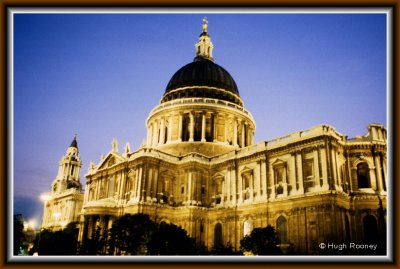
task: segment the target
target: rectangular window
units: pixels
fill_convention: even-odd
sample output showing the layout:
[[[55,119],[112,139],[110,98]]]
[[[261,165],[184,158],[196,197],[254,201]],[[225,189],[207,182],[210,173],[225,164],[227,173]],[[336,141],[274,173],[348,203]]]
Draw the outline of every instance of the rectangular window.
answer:
[[[305,192],[306,192],[310,191],[310,188],[314,187],[314,159],[305,159],[303,163],[304,179],[304,186]]]
[[[283,182],[283,177],[284,167],[283,166],[275,168],[275,174],[276,184],[282,184]]]

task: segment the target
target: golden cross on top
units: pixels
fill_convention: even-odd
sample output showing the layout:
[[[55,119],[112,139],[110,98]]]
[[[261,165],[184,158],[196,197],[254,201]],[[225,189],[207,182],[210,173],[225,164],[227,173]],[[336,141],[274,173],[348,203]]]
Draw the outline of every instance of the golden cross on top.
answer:
[[[204,17],[203,20],[203,32],[207,32],[207,28],[208,22],[206,17]]]

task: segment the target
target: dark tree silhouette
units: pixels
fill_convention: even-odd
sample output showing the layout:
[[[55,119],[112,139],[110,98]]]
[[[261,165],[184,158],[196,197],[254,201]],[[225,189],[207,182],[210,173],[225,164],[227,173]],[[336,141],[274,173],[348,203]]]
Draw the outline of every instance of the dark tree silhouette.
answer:
[[[274,228],[270,224],[266,227],[262,228],[254,228],[250,235],[245,236],[240,242],[240,247],[241,251],[246,252],[251,252],[255,255],[279,255],[283,253],[277,246],[278,242],[277,238],[277,234]]]
[[[187,235],[187,232],[183,229],[173,224],[167,224],[163,223],[159,225],[157,231],[153,235],[152,239],[149,243],[149,255],[196,255],[196,249],[195,240]]]
[[[13,229],[14,227],[14,235],[13,242],[14,244],[13,249],[13,253],[14,255],[18,255],[20,251],[20,247],[21,247],[25,239],[24,232],[24,226],[23,221],[16,216],[14,216]]]
[[[243,253],[239,251],[235,251],[232,245],[228,242],[228,244],[226,245],[222,245],[214,246],[209,255],[225,255],[223,256],[230,255],[243,255]]]
[[[78,242],[77,240],[78,230],[76,227],[76,223],[73,222],[68,224],[64,230],[56,231],[55,232],[45,229],[36,235],[34,245],[30,251],[31,255],[36,252],[40,255],[76,255]]]
[[[109,254],[124,255],[146,255],[148,252],[148,244],[152,238],[153,235],[156,231],[156,226],[154,222],[150,220],[149,216],[144,214],[137,214],[133,215],[127,214],[114,221],[110,232],[109,243]]]

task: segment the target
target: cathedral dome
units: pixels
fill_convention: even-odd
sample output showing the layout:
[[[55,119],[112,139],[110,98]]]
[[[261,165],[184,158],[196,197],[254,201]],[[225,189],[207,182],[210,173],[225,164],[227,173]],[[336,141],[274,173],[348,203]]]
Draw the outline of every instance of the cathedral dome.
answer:
[[[166,88],[165,93],[161,101],[164,102],[180,98],[194,98],[199,97],[220,99],[242,105],[236,83],[230,74],[222,67],[207,58],[197,57],[193,62],[186,65],[181,68],[173,75]]]
[[[166,89],[165,94],[176,89],[184,87],[196,87],[201,88],[205,86],[219,88],[230,92],[239,95],[237,86],[234,80],[230,74],[222,67],[215,63],[210,60],[198,57],[195,61],[186,65],[178,70],[173,76],[169,82]]]
[[[146,123],[148,129],[146,143],[146,148],[153,148],[175,156],[184,156],[188,154],[195,153],[210,157],[220,155],[234,150],[252,145],[255,126],[254,120],[249,112],[245,109],[236,84],[231,75],[222,67],[215,63],[212,55],[213,45],[207,30],[208,23],[205,17],[203,23],[203,31],[200,35],[198,41],[195,45],[196,54],[194,61],[181,67],[172,77],[168,83],[159,105],[151,111]]]

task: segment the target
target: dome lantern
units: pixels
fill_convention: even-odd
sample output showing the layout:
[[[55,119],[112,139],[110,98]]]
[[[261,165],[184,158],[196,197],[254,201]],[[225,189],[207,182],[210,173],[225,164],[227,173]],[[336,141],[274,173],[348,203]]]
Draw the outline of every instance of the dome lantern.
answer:
[[[201,59],[205,59],[213,61],[212,53],[213,47],[210,37],[208,33],[208,22],[206,17],[204,18],[203,19],[203,30],[199,37],[199,39],[198,44],[197,42],[195,46],[196,48],[196,56],[195,61]]]

